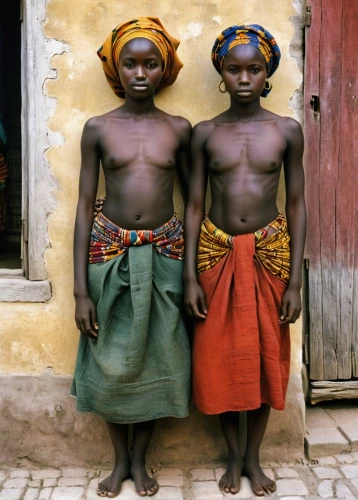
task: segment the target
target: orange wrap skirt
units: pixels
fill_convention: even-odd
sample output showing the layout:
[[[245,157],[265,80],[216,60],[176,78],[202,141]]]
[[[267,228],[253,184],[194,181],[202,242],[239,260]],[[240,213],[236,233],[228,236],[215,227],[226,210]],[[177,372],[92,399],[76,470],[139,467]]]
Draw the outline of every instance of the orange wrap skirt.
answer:
[[[200,411],[206,414],[218,414],[229,411],[242,411],[256,409],[265,403],[278,410],[284,410],[290,363],[290,341],[288,325],[280,326],[279,321],[281,302],[289,277],[290,253],[286,219],[280,215],[271,224],[255,233],[231,236],[220,230],[207,218],[202,224],[198,249],[198,266],[199,282],[206,296],[208,311],[206,319],[197,322],[195,328],[193,356],[193,378],[194,400]],[[274,229],[273,234],[268,235],[269,226]]]

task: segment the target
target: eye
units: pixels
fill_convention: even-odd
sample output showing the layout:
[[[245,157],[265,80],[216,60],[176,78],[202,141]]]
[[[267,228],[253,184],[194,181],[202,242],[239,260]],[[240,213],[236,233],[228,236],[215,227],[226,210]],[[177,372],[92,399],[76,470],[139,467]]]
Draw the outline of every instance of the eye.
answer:
[[[134,67],[134,63],[132,62],[126,62],[125,65],[125,67],[129,68],[133,68]]]
[[[254,74],[256,74],[260,71],[259,68],[254,68],[250,71]]]
[[[237,73],[238,69],[237,71],[237,68],[233,67],[229,67],[228,70],[230,73]]]
[[[158,64],[156,62],[152,62],[148,64],[148,68],[150,69],[154,69],[158,67]]]

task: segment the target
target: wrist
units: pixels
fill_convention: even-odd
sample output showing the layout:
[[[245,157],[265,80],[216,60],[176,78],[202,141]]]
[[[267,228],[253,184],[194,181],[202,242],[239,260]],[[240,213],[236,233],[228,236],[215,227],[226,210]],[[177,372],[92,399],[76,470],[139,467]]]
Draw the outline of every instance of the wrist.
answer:
[[[302,287],[302,281],[293,281],[289,280],[287,288],[288,289],[296,291],[300,291]]]
[[[76,288],[73,292],[74,297],[76,300],[81,298],[85,298],[89,297],[88,292],[87,290],[76,290]]]
[[[197,275],[195,274],[185,274],[184,272],[183,279],[184,283],[188,284],[192,283],[196,283],[197,281]]]

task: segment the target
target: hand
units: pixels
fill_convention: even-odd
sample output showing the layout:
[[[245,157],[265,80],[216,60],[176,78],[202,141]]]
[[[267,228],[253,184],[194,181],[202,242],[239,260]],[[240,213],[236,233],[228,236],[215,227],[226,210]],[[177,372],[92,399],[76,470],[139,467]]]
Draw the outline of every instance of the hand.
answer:
[[[207,308],[205,295],[202,289],[196,280],[185,284],[184,298],[184,302],[187,313],[189,316],[195,319],[206,319],[207,312]]]
[[[94,212],[95,217],[99,212],[101,212],[105,201],[105,197],[100,197],[102,198],[97,199],[95,203]]]
[[[97,333],[98,327],[96,314],[96,310],[95,306],[89,296],[85,296],[76,298],[75,320],[77,327],[81,332],[83,334],[93,339],[97,339],[98,334]]]
[[[301,300],[300,289],[295,289],[288,287],[282,299],[281,306],[280,316],[279,321],[280,325],[284,325],[290,323],[295,323],[299,317],[302,309]]]

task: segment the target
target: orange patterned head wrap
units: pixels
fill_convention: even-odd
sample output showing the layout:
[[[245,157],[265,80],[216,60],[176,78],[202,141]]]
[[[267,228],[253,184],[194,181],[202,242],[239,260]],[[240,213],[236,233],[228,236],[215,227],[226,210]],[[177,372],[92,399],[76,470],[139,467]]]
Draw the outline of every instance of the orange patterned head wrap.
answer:
[[[161,55],[163,64],[162,79],[157,89],[161,89],[172,85],[175,81],[179,72],[183,65],[179,59],[176,51],[180,42],[173,37],[167,32],[158,18],[150,17],[140,17],[140,18],[118,25],[111,33],[97,53],[102,61],[103,68],[108,82],[112,89],[118,97],[124,98],[125,92],[120,80],[118,70],[120,53],[124,45],[131,40],[137,38],[145,38],[151,41],[158,49]]]

